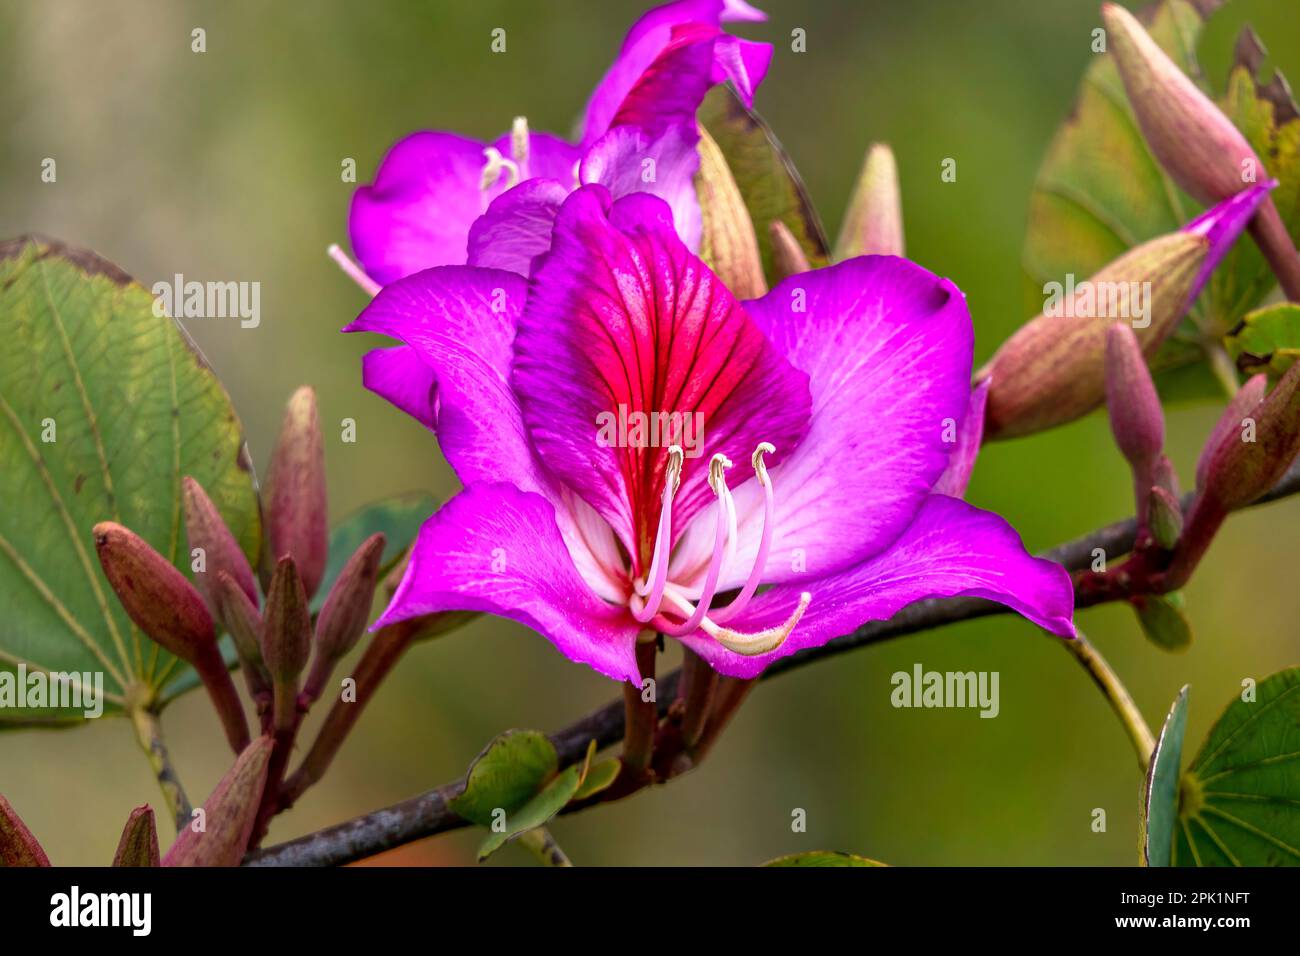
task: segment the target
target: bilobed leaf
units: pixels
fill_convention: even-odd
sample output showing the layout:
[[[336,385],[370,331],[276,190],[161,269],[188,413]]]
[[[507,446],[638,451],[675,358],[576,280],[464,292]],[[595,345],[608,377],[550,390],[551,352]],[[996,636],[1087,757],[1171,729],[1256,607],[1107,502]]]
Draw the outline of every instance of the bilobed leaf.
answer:
[[[392,569],[415,539],[421,525],[437,510],[438,500],[425,492],[414,492],[365,505],[344,518],[331,532],[329,542],[329,557],[322,581],[313,600],[312,609],[318,611],[347,561],[361,544],[374,533],[383,532],[387,538],[379,574],[380,581]]]
[[[719,147],[745,202],[759,244],[764,270],[770,282],[774,276],[770,226],[773,221],[781,220],[800,244],[813,267],[825,265],[828,260],[828,242],[815,209],[793,164],[765,122],[756,114],[746,108],[729,88],[718,85],[705,99],[698,113],[699,121]]]
[[[1241,322],[1225,339],[1225,346],[1241,371],[1248,376],[1264,371],[1274,378],[1281,376],[1300,354],[1300,306],[1290,303],[1283,303],[1256,310],[1246,315]]]
[[[542,733],[529,730],[510,730],[496,737],[474,761],[467,776],[465,790],[450,802],[451,809],[464,818],[483,826],[493,825],[495,811],[502,810],[509,816],[535,796],[556,773],[558,766],[558,755],[551,741]]]
[[[1112,54],[1096,55],[1086,71],[1074,109],[1056,133],[1038,175],[1031,198],[1023,261],[1026,278],[1026,307],[1029,314],[1041,312],[1046,282],[1063,282],[1068,273],[1081,282],[1128,249],[1187,224],[1201,209],[1170,180],[1145,144]],[[1260,300],[1273,283],[1255,246],[1247,238],[1235,244],[1189,315],[1152,361],[1162,398],[1170,400],[1222,395],[1206,360],[1206,350]],[[1271,104],[1260,96],[1250,68],[1240,64],[1234,68],[1224,109],[1257,149],[1272,174],[1284,182],[1273,195],[1293,231],[1300,223],[1294,193],[1300,182],[1295,156],[1300,127],[1277,129]],[[1149,34],[1190,77],[1204,85],[1194,54],[1205,19],[1191,0],[1161,0],[1143,13]]]
[[[810,851],[779,857],[768,862],[763,866],[770,867],[884,867],[886,864],[867,858],[847,853],[835,851]]]
[[[1194,761],[1183,775],[1179,795],[1178,829],[1175,835],[1173,863],[1179,866],[1300,866],[1300,668],[1291,668],[1272,675],[1254,687],[1253,699],[1235,698],[1215,724]]]
[[[0,670],[102,674],[105,713],[119,713],[129,685],[159,689],[187,668],[137,631],[119,606],[95,558],[91,529],[97,522],[114,519],[136,532],[188,574],[189,557],[180,504],[181,477],[191,474],[206,489],[250,559],[256,560],[261,535],[256,494],[239,422],[221,384],[189,338],[172,319],[153,314],[154,296],[119,269],[92,253],[42,239],[24,238],[0,243],[0,435],[0,590],[6,611],[0,624]],[[80,718],[82,708],[0,706],[0,721],[55,721]]]
[[[1144,795],[1143,858],[1147,866],[1170,866],[1174,833],[1177,826],[1179,773],[1187,712],[1188,688],[1185,684],[1172,706],[1160,733],[1146,777]]]

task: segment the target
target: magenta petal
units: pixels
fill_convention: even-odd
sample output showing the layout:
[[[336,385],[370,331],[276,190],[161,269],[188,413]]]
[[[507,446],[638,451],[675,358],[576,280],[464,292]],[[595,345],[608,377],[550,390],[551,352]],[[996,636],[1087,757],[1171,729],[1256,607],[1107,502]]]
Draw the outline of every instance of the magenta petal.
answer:
[[[746,678],[754,677],[773,661],[849,633],[867,622],[886,620],[907,605],[928,598],[973,596],[1001,603],[1052,633],[1072,638],[1073,590],[1069,574],[1060,565],[1028,555],[1015,531],[1003,518],[944,495],[931,495],[904,534],[883,553],[845,571],[816,580],[780,585],[759,596],[729,625],[741,631],[755,631],[778,625],[790,615],[802,590],[812,593],[810,605],[784,645],[767,654],[748,658],[731,652],[700,631],[682,640],[724,675]]]
[[[569,192],[568,188],[553,179],[531,179],[507,191],[493,201],[484,215],[475,221],[469,232],[468,245],[468,260],[470,265],[508,270],[524,276],[530,275],[532,260],[549,249],[555,216]]]
[[[992,378],[986,378],[972,389],[968,409],[965,416],[957,430],[956,440],[946,469],[934,487],[934,493],[963,498],[982,443],[986,401]]]
[[[970,392],[973,330],[963,294],[950,282],[898,257],[870,256],[787,278],[761,299],[745,303],[750,315],[786,359],[810,377],[813,414],[807,437],[771,474],[775,491],[777,528],[764,581],[797,580],[800,566],[816,576],[852,566],[885,548],[907,527],[948,465],[952,445],[944,437],[965,418]],[[729,581],[746,572],[754,557],[761,520],[761,495],[756,481],[737,488],[737,506],[744,520],[741,547]]]
[[[432,368],[409,346],[398,347],[373,349],[362,358],[363,385],[409,414],[430,429],[436,426],[436,380]]]
[[[754,93],[765,77],[774,52],[773,47],[769,44],[724,36],[719,38],[714,47],[714,65],[712,77],[714,83],[731,81],[746,108],[753,108]]]
[[[508,381],[515,325],[527,294],[527,282],[514,273],[463,266],[446,266],[423,271],[384,287],[345,332],[376,332],[402,341],[427,366],[439,392],[435,425],[443,453],[464,485],[486,480],[506,480],[528,491],[539,490],[545,482],[539,477],[516,400]],[[377,378],[366,380],[367,387],[386,397],[404,393],[406,378]]]
[[[1276,180],[1269,180],[1246,189],[1210,208],[1183,227],[1183,231],[1203,236],[1209,240],[1210,248],[1203,264],[1187,301],[1194,301],[1209,280],[1213,272],[1253,217],[1259,205],[1278,184]]]
[[[656,132],[664,123],[675,121],[687,105],[691,116],[710,85],[734,76],[747,86],[748,96],[763,78],[772,48],[747,41],[741,46],[719,44],[715,51],[714,38],[723,36],[717,28],[722,21],[763,19],[763,14],[746,4],[725,3],[720,0],[687,0],[650,10],[632,27],[618,56],[595,89],[588,104],[583,129],[582,146],[588,146],[615,125],[635,124]]]
[[[484,163],[483,144],[453,134],[438,132],[417,132],[397,142],[383,160],[372,185],[359,187],[353,196],[349,226],[353,249],[365,272],[382,285],[432,266],[466,262],[466,237],[471,224],[482,212],[480,177]]]
[[[598,183],[606,187],[615,199],[637,192],[644,192],[658,196],[668,203],[678,235],[692,252],[698,252],[701,232],[701,215],[694,180],[699,164],[697,128],[693,118],[688,124],[668,126],[653,138],[638,127],[622,126],[613,129],[594,144],[584,159],[581,168],[582,183]]]
[[[611,205],[606,189],[587,185],[569,197],[557,217],[552,248],[535,272],[526,309],[518,322],[513,381],[533,443],[549,470],[566,482],[608,521],[631,555],[637,572],[644,570],[648,545],[655,537],[668,455],[661,441],[654,447],[611,447],[601,426],[636,413],[677,413],[702,421],[702,442],[684,443],[688,455],[673,512],[674,535],[713,497],[706,481],[710,456],[721,452],[743,467],[759,442],[771,441],[783,454],[797,445],[808,422],[808,379],[777,354],[722,283],[676,236],[667,204],[640,192]]]
[[[402,583],[376,627],[417,616],[448,611],[477,611],[513,619],[549,638],[564,655],[616,680],[639,680],[634,650],[639,628],[626,610],[599,599],[576,569],[558,529],[554,509],[547,500],[504,483],[474,484],[448,502],[422,526]]]

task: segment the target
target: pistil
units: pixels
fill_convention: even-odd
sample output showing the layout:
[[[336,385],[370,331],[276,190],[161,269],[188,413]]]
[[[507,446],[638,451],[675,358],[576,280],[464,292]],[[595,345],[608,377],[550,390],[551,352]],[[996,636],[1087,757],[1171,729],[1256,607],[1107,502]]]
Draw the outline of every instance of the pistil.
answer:
[[[680,484],[680,477],[684,459],[683,449],[678,445],[671,445],[668,451],[669,458],[667,466],[660,516],[650,568],[644,581],[639,580],[633,584],[635,592],[630,602],[630,608],[634,617],[641,623],[647,623],[657,614],[663,598],[667,577],[671,539],[671,509],[674,496]]]

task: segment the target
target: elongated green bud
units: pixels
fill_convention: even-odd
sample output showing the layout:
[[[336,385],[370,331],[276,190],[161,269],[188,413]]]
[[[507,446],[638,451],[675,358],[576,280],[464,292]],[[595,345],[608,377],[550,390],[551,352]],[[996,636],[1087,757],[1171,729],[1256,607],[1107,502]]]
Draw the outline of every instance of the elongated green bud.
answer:
[[[903,256],[905,249],[902,211],[897,166],[893,152],[887,144],[877,143],[869,146],[854,192],[847,208],[835,250],[836,261],[863,255],[888,255]]]
[[[701,257],[738,299],[757,298],[767,292],[758,242],[752,220],[731,171],[721,150],[708,133],[701,127],[698,149],[700,164],[695,184],[701,211]]]

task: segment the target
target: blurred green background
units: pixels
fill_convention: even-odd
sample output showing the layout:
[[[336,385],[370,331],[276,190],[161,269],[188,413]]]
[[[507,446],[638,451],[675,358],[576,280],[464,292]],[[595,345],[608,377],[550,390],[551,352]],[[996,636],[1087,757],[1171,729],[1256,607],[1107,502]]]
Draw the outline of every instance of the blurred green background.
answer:
[[[261,328],[195,319],[189,328],[232,394],[260,469],[291,389],[312,382],[320,393],[334,518],[386,494],[424,488],[447,497],[457,486],[429,433],[360,387],[359,356],[374,343],[336,334],[365,301],[324,255],[329,242],[345,243],[350,185],[340,182],[340,161],[352,156],[365,182],[392,141],[417,128],[447,128],[488,139],[525,113],[534,128],[567,131],[641,6],[634,2],[345,2],[0,0],[0,236],[37,231],[93,248],[148,284],[172,276],[261,282]],[[1016,617],[1000,617],[880,645],[811,666],[760,687],[704,766],[671,786],[555,824],[555,835],[578,864],[749,864],[801,849],[844,849],[898,864],[1133,864],[1139,779],[1129,743],[1093,685],[1055,642]],[[769,0],[770,22],[736,31],[778,45],[758,106],[793,155],[833,237],[866,145],[886,139],[899,156],[909,256],[964,288],[975,320],[977,365],[1024,319],[1019,259],[1030,186],[1049,139],[1071,105],[1098,18],[1094,0],[851,0],[812,3]],[[488,620],[413,651],[366,713],[328,777],[272,828],[273,843],[399,800],[458,776],[491,735],[507,727],[555,728],[618,693],[614,684],[558,656],[545,640],[512,623]],[[1300,500],[1234,517],[1186,593],[1197,634],[1190,652],[1170,656],[1145,642],[1126,608],[1087,610],[1078,620],[1127,682],[1149,721],[1157,726],[1181,685],[1191,682],[1190,749],[1241,685],[1296,662]],[[107,863],[131,807],[161,799],[125,721],[102,720],[75,732],[0,733],[0,787],[59,863]],[[985,449],[968,498],[1003,513],[1037,550],[1131,513],[1128,475],[1100,415],[1049,434]],[[890,674],[919,662],[932,670],[999,670],[1002,714],[984,721],[973,711],[892,709]],[[1236,0],[1212,19],[1201,60],[1220,85],[1241,23],[1253,22],[1281,66],[1300,78],[1300,38],[1290,3]],[[164,715],[167,734],[191,798],[201,802],[231,758],[203,694],[187,696]],[[1170,412],[1169,446],[1185,482],[1217,408],[1200,405]],[[388,855],[388,862],[470,863],[479,837],[459,832]],[[489,53],[489,32],[507,28],[508,53]],[[340,443],[337,422],[356,418],[357,444]],[[40,161],[57,158],[58,184],[40,183]],[[942,158],[958,159],[957,183],[939,182]],[[190,52],[192,28],[207,30],[207,53]],[[807,30],[807,53],[790,52],[792,28]],[[1107,832],[1091,831],[1093,807],[1107,810]],[[793,809],[807,810],[807,833],[791,832]],[[527,863],[523,852],[507,848],[493,862]]]

